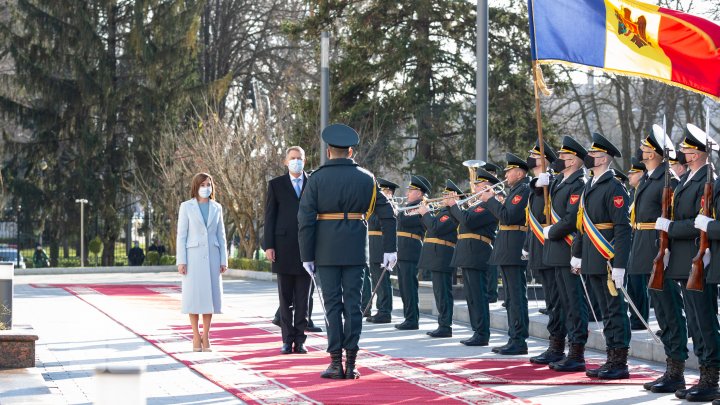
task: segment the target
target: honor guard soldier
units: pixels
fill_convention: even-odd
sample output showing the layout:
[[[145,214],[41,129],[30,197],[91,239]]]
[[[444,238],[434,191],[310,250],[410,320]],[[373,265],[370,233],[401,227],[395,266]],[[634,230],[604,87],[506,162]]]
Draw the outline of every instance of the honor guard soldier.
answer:
[[[421,217],[425,233],[422,250],[418,266],[419,270],[426,270],[430,272],[436,306],[438,311],[438,328],[427,333],[430,337],[439,338],[452,337],[452,325],[454,300],[452,294],[452,275],[454,268],[450,266],[457,241],[457,233],[458,221],[450,215],[449,208],[443,207],[433,215],[425,204],[421,204],[418,212]],[[454,193],[461,194],[461,190],[450,180],[447,180],[443,194]]]
[[[675,149],[670,138],[659,125],[653,125],[651,132],[641,141],[639,157],[646,171],[635,191],[630,217],[633,230],[632,250],[628,266],[629,283],[635,279],[643,283],[643,291],[647,290],[654,306],[655,317],[662,331],[660,335],[666,357],[666,372],[659,378],[643,385],[645,389],[657,393],[672,393],[679,389],[685,389],[684,371],[685,362],[688,357],[687,340],[687,332],[680,287],[676,281],[669,277],[664,277],[664,282],[661,289],[647,289],[650,278],[658,251],[658,232],[655,228],[656,220],[662,216],[662,199],[667,175],[671,190],[677,188],[678,180],[670,168],[668,161],[671,156],[675,156]],[[635,302],[642,314],[642,304],[634,297]]]
[[[660,218],[656,221],[656,229],[661,229],[667,232],[670,240],[669,251],[669,262],[664,276],[680,282],[687,320],[687,329],[693,341],[693,350],[698,359],[700,371],[700,382],[687,389],[680,389],[675,392],[676,397],[693,402],[705,402],[720,398],[718,383],[720,364],[720,336],[718,332],[717,308],[717,275],[711,276],[704,274],[698,281],[699,286],[691,286],[689,273],[697,271],[703,272],[714,254],[709,251],[699,252],[697,240],[701,237],[700,231],[707,232],[708,242],[713,242],[710,238],[717,226],[712,217],[698,214],[704,207],[705,201],[704,189],[707,181],[714,181],[712,166],[707,163],[712,149],[718,151],[718,144],[708,137],[704,131],[691,124],[686,125],[684,140],[680,143],[679,157],[684,156],[688,171],[681,179],[674,195],[672,220]],[[703,260],[698,269],[693,269],[693,259],[698,253]],[[662,334],[666,334],[666,329],[662,326]],[[706,148],[709,142],[711,149]],[[712,272],[713,266],[708,271]]]
[[[382,223],[384,256],[383,265],[391,269],[397,260],[396,247],[396,220],[392,206],[385,196],[380,192],[372,173],[358,166],[352,158],[353,148],[360,140],[354,129],[342,124],[333,124],[323,129],[322,138],[327,144],[328,161],[310,176],[301,199],[298,215],[300,252],[304,267],[314,280],[316,270],[321,282],[327,320],[328,351],[332,360],[330,365],[320,377],[338,379],[344,378],[351,379],[359,378],[359,373],[354,369],[362,325],[362,311],[360,304],[364,269],[368,261],[368,240],[366,219],[372,215],[378,217]],[[342,364],[342,348],[346,353],[345,370]]]
[[[368,220],[369,249],[370,255],[370,263],[371,289],[378,285],[376,296],[376,304],[377,312],[366,319],[369,323],[391,323],[392,301],[392,287],[389,273],[385,274],[380,282],[381,275],[383,272],[382,266],[384,253],[382,223],[376,215],[372,215]],[[395,183],[381,178],[377,178],[378,185],[383,193],[389,200],[392,199],[395,191],[400,186]]]
[[[599,368],[587,370],[586,374],[591,377],[605,379],[620,379],[629,377],[627,362],[630,338],[630,332],[627,303],[619,291],[624,288],[625,270],[630,252],[631,230],[629,218],[629,197],[624,186],[614,176],[614,171],[609,167],[614,157],[621,157],[620,151],[609,141],[600,134],[592,133],[592,145],[584,159],[585,166],[594,172],[594,176],[586,185],[580,201],[578,220],[582,225],[582,236],[574,239],[572,266],[588,276],[589,286],[594,292],[599,304],[607,350],[607,362]]]
[[[635,273],[634,262],[636,251],[634,247],[632,248],[628,264],[627,273],[627,291],[642,317],[642,320],[634,311],[630,311],[630,322],[631,330],[646,330],[643,320],[647,323],[649,318],[649,313],[650,305],[648,291],[648,284],[650,271],[643,273]],[[631,165],[627,174],[629,195],[631,203],[630,208],[630,215],[631,225],[633,229],[632,234],[633,246],[634,246],[635,235],[639,234],[636,228],[634,219],[636,215],[635,203],[638,188],[645,177],[646,167],[642,160],[642,149],[638,149],[635,156],[631,157]],[[654,247],[646,246],[645,256],[656,253]],[[645,227],[650,229],[655,240],[654,223],[648,223]],[[653,257],[648,262],[642,263],[645,269],[650,270]],[[650,137],[654,136],[650,133]]]
[[[527,354],[527,344],[529,320],[528,315],[527,287],[526,272],[527,262],[521,258],[521,251],[528,228],[525,222],[525,210],[530,192],[527,163],[522,159],[510,153],[506,153],[505,179],[509,188],[508,196],[501,202],[496,198],[494,190],[488,190],[481,195],[480,199],[485,202],[485,207],[498,219],[499,225],[494,248],[490,260],[490,264],[498,265],[502,277],[507,306],[509,328],[508,332],[509,340],[507,344],[499,347],[493,348],[493,352],[505,355]]]
[[[487,299],[485,282],[488,269],[488,262],[492,252],[497,226],[497,219],[486,208],[485,204],[477,198],[466,200],[467,207],[459,207],[454,195],[450,194],[444,202],[449,209],[450,214],[459,224],[458,242],[450,266],[461,269],[463,277],[463,289],[467,301],[470,323],[473,333],[471,337],[460,342],[468,346],[488,346],[490,337],[489,306]],[[473,193],[478,193],[500,183],[498,179],[483,169],[478,168],[472,183]]]
[[[687,169],[684,155],[680,156],[682,154],[676,153],[671,155],[669,160],[671,169],[675,174],[678,178],[683,176],[686,173]]]
[[[403,304],[404,321],[394,327],[400,330],[419,330],[418,283],[418,263],[423,243],[423,228],[420,216],[410,211],[405,211],[398,214],[398,281],[400,293]],[[406,207],[418,206],[424,199],[430,191],[430,183],[425,177],[413,175],[406,192],[407,200]]]
[[[548,367],[559,372],[576,372],[585,370],[584,350],[588,337],[589,298],[584,287],[582,276],[572,271],[570,265],[572,243],[577,236],[577,214],[580,204],[580,200],[585,184],[583,161],[588,152],[579,143],[569,136],[565,136],[558,152],[558,159],[553,162],[550,167],[556,174],[552,180],[548,174],[539,175],[536,184],[542,185],[550,183],[549,189],[551,209],[551,225],[542,229],[545,242],[543,251],[545,264],[553,266],[555,270],[555,282],[559,297],[557,310],[564,321],[565,336],[558,333],[551,333],[550,338],[549,357],[556,357],[563,354],[566,335],[569,346],[568,355],[557,361],[551,361]]]
[[[498,277],[499,279],[498,269],[496,265],[488,265],[488,270],[484,273],[486,276],[486,286],[488,297],[488,303],[496,303],[498,300]],[[494,176],[498,179],[498,173],[502,171],[501,167],[495,164],[487,162],[481,167]],[[505,303],[502,304],[505,306]]]
[[[629,178],[623,172],[616,170],[614,170],[615,178],[626,188],[626,192],[628,191],[627,186]]]
[[[548,319],[547,329],[549,333],[550,344],[547,350],[539,355],[530,358],[530,362],[538,364],[547,364],[561,360],[565,357],[564,352],[564,345],[566,333],[565,318],[561,305],[554,267],[545,264],[544,257],[544,247],[547,243],[543,233],[543,227],[549,224],[550,219],[545,216],[546,204],[543,186],[547,187],[549,183],[546,176],[544,183],[537,177],[530,181],[531,191],[527,208],[527,223],[529,228],[523,249],[522,255],[528,258],[528,267],[534,275],[538,276],[543,287]],[[536,142],[535,147],[528,152],[527,167],[537,176],[543,173],[540,161],[543,158],[539,149],[539,142]],[[546,168],[556,160],[557,156],[550,146],[545,141],[544,145],[545,163]]]

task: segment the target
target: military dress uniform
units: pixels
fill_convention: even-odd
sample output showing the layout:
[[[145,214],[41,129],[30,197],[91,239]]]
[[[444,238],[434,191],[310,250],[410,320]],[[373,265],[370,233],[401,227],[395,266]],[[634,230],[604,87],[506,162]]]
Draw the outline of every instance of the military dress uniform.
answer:
[[[428,212],[421,216],[423,226],[425,230],[425,236],[418,266],[419,270],[425,270],[431,273],[431,277],[435,301],[438,312],[438,329],[426,333],[432,337],[452,337],[452,325],[454,300],[452,294],[452,278],[454,268],[450,266],[457,241],[457,235],[458,221],[451,216],[448,208],[444,207],[435,214]],[[455,192],[461,195],[461,191],[452,181],[447,180],[444,192]]]
[[[491,255],[497,227],[497,219],[486,208],[486,204],[481,202],[464,210],[455,204],[449,207],[450,215],[459,223],[458,234],[458,241],[450,266],[461,270],[463,277],[463,290],[467,302],[470,324],[474,334],[468,339],[461,341],[461,343],[470,346],[487,346],[490,338],[489,307],[485,285],[489,259]],[[495,185],[501,181],[483,169],[477,169],[475,182],[488,182]]]
[[[377,312],[367,318],[367,321],[373,323],[391,323],[392,301],[392,288],[389,271],[383,277],[378,286],[378,283],[383,272],[381,265],[383,261],[383,238],[382,223],[377,216],[372,215],[368,220],[369,250],[370,258],[369,269],[370,267],[371,288],[377,286],[376,299],[376,304]],[[394,191],[399,187],[397,184],[381,178],[377,178],[378,184],[382,190],[387,189]]]
[[[497,265],[489,264],[486,272],[484,272],[487,295],[487,299],[489,303],[494,303],[498,301],[498,284],[499,274]],[[499,173],[503,169],[499,166],[489,162],[484,163],[481,167],[497,178]]]
[[[490,264],[498,265],[503,282],[503,286],[506,298],[509,328],[508,332],[509,340],[505,346],[493,348],[494,352],[507,355],[526,354],[529,322],[528,311],[526,268],[528,262],[523,260],[521,252],[527,230],[525,210],[530,192],[529,185],[529,178],[524,177],[511,187],[506,198],[502,203],[496,198],[491,198],[485,202],[485,206],[498,220],[498,232],[492,254],[490,258]],[[526,161],[510,153],[506,154],[507,165],[505,171],[518,167],[527,173],[528,169]]]
[[[630,331],[627,305],[618,287],[612,296],[610,289],[616,287],[610,277],[610,268],[626,269],[630,250],[631,228],[629,218],[629,197],[624,186],[614,176],[614,171],[609,169],[604,173],[597,175],[587,183],[580,199],[581,208],[578,214],[578,220],[583,226],[582,236],[575,238],[573,245],[573,256],[582,260],[581,271],[588,276],[589,288],[593,290],[599,303],[608,355],[607,362],[600,368],[587,370],[586,375],[606,379],[628,378],[627,360],[630,338]],[[589,151],[603,151],[614,157],[621,157],[619,150],[600,134],[594,133],[592,137],[593,142]],[[607,245],[601,242],[603,237]]]
[[[577,236],[577,214],[579,209],[581,196],[586,184],[583,170],[579,168],[568,175],[561,173],[552,180],[549,191],[551,203],[551,226],[543,230],[546,236],[544,252],[545,263],[554,266],[556,283],[560,298],[560,311],[564,319],[567,340],[569,344],[569,351],[566,357],[556,362],[549,363],[550,368],[559,372],[573,372],[585,370],[584,350],[588,337],[589,303],[586,296],[581,275],[571,272],[570,263],[572,242]],[[571,154],[583,160],[588,151],[571,137],[564,136],[559,154]],[[555,347],[556,352],[565,346],[565,335],[553,341],[551,335],[551,348]],[[564,161],[558,160],[554,168],[557,173],[565,169]]]
[[[320,278],[328,323],[327,333],[328,343],[327,351],[331,354],[332,363],[321,376],[327,378],[358,378],[360,374],[355,371],[355,362],[362,325],[362,310],[360,306],[363,274],[368,260],[368,240],[366,218],[371,215],[377,216],[382,222],[384,251],[391,257],[396,250],[396,219],[391,204],[380,191],[372,173],[360,167],[350,158],[331,158],[310,176],[301,199],[298,215],[300,252],[304,267],[312,274],[314,268]],[[323,130],[322,137],[327,144],[336,148],[348,148],[358,143],[358,134],[351,128],[341,124],[333,124]],[[346,350],[347,361],[344,371],[342,365],[342,349]]]
[[[644,231],[640,231],[635,224],[637,192],[644,181],[646,168],[644,164],[636,157],[632,157],[631,164],[628,174],[643,173],[640,183],[635,187],[630,187],[629,193],[631,204],[630,209],[631,213],[632,239],[633,246],[628,264],[627,289],[628,294],[635,304],[643,320],[648,321],[650,305],[648,291],[647,287],[649,279],[652,260],[644,265],[648,271],[639,273],[640,267],[635,268],[634,258],[636,257],[636,250],[634,245],[636,236],[640,236],[640,232],[650,233]],[[646,329],[640,318],[634,311],[630,311],[630,322],[631,330],[644,330]],[[645,228],[651,227],[653,231],[655,226],[648,221]],[[652,252],[652,247],[645,252]]]
[[[528,255],[528,268],[532,274],[538,276],[543,288],[548,318],[547,329],[550,335],[550,348],[541,354],[530,358],[530,362],[540,364],[548,364],[554,361],[560,361],[564,356],[564,339],[566,334],[564,314],[563,315],[558,288],[555,278],[555,268],[544,263],[544,246],[546,242],[543,232],[543,226],[550,221],[545,214],[546,205],[543,187],[536,186],[537,178],[530,180],[530,193],[528,201],[526,221],[529,229],[526,235],[523,251]],[[544,146],[545,157],[551,164],[558,158],[551,147],[545,141]],[[535,147],[528,152],[532,154],[540,155],[539,142],[536,142]],[[538,164],[532,158],[528,158],[528,168],[532,169]],[[562,341],[562,344],[557,344],[556,341]]]
[[[398,242],[398,282],[403,308],[404,321],[394,326],[400,330],[419,330],[418,283],[418,264],[423,244],[423,236],[424,230],[420,215],[400,211],[398,215],[398,226],[397,230]],[[413,175],[408,189],[418,189],[427,195],[432,187],[425,177]],[[407,207],[420,205],[421,199],[413,202],[408,202]]]

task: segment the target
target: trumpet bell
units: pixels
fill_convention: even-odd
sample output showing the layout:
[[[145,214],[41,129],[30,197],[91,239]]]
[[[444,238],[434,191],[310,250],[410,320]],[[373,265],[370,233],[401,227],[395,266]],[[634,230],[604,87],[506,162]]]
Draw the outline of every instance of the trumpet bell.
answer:
[[[478,168],[483,166],[487,163],[486,162],[482,160],[467,160],[462,163],[465,167],[472,168]]]

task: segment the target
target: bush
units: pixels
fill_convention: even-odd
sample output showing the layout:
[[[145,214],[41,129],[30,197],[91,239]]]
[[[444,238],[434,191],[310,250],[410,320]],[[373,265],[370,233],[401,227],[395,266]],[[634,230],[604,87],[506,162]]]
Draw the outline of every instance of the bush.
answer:
[[[229,258],[229,268],[236,269],[248,270],[266,272],[271,272],[271,264],[269,261],[261,260],[255,260],[247,258]]]
[[[143,264],[149,266],[158,265],[160,262],[160,257],[158,252],[156,251],[148,251]]]
[[[164,255],[160,257],[160,264],[163,265],[174,265],[176,261],[176,257],[171,255]]]
[[[101,251],[102,251],[103,245],[103,244],[99,236],[96,236],[95,238],[90,241],[88,248],[89,251],[94,254],[95,258],[95,266],[99,265],[98,264],[98,256]]]
[[[78,257],[72,257],[68,258],[58,258],[58,267],[80,267],[80,258]]]

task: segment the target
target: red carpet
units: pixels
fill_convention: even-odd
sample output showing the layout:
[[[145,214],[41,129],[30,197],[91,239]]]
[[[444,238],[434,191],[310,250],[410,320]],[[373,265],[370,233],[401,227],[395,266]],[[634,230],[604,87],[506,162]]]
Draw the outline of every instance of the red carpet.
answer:
[[[318,343],[308,347],[310,351],[307,355],[279,355],[279,330],[266,319],[245,319],[241,322],[229,315],[215,315],[213,319],[212,353],[195,353],[191,351],[191,335],[186,315],[179,314],[179,287],[175,285],[36,285],[36,287],[54,287],[63,288],[94,307],[176,359],[247,403],[256,404],[290,404],[305,403],[346,404],[489,403],[528,403],[507,393],[470,383],[467,376],[434,370],[432,365],[413,360],[412,362],[362,350],[358,356],[358,365],[363,377],[359,380],[328,380],[318,377],[328,364],[324,341],[314,334],[312,340]],[[472,369],[469,364],[462,367]]]

